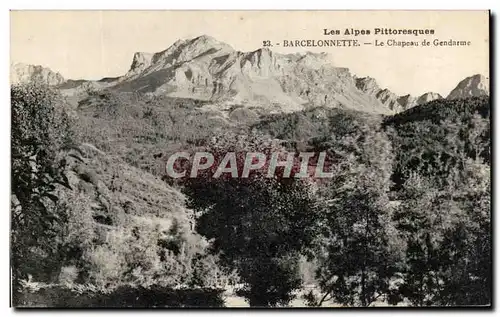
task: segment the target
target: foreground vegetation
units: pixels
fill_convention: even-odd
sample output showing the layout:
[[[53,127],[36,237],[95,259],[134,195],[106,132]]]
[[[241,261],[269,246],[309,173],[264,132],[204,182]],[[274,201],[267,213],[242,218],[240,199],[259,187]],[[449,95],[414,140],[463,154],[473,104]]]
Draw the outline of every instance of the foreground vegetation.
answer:
[[[235,106],[222,110],[193,100],[120,94],[110,91],[89,92],[76,109],[69,108],[55,90],[34,83],[12,87],[12,257],[14,304],[59,306],[67,303],[77,306],[224,306],[223,290],[233,289],[253,306],[287,306],[305,284],[314,284],[316,289],[303,296],[308,305],[317,306],[329,301],[348,306],[368,306],[374,303],[421,305],[487,305],[491,303],[490,150],[490,106],[487,97],[448,101],[438,100],[391,117],[374,116],[340,109],[315,108],[291,114],[265,115],[262,110]],[[267,179],[258,173],[249,179],[199,178],[174,183],[164,177],[164,164],[170,153],[180,150],[254,151],[258,150],[325,151],[334,159],[332,179]]]

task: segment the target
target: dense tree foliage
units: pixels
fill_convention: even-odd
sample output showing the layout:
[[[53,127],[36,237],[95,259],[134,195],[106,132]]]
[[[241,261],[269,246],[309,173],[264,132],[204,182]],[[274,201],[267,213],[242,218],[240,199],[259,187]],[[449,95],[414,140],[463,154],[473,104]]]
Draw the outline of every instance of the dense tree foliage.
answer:
[[[237,270],[244,286],[237,292],[249,300],[250,306],[265,306],[286,305],[293,297],[292,292],[300,287],[302,282],[298,273],[300,255],[306,252],[314,237],[317,217],[313,202],[313,184],[303,179],[267,177],[265,169],[256,171],[247,178],[235,177],[225,177],[215,178],[203,174],[195,178],[188,178],[184,181],[185,191],[189,197],[192,206],[197,213],[197,231],[213,241],[212,247],[215,253],[220,253],[224,264]],[[257,136],[226,135],[214,139],[213,144],[207,144],[207,151],[212,153],[223,152],[245,152],[268,151],[272,146],[270,141]],[[236,161],[242,171],[243,159]],[[281,150],[276,146],[275,151]]]
[[[33,83],[26,85],[17,85],[11,87],[12,123],[11,148],[12,170],[11,176],[12,202],[12,261],[14,268],[14,283],[30,274],[46,274],[50,275],[57,272],[58,264],[58,244],[53,242],[60,236],[62,230],[61,224],[65,218],[65,212],[58,207],[58,198],[56,194],[58,186],[70,187],[64,173],[66,161],[58,155],[61,150],[70,144],[71,139],[70,120],[63,107],[60,96],[53,90],[41,84]]]
[[[394,169],[393,178],[397,185],[401,185],[411,171],[416,171],[423,175],[430,175],[434,173],[440,173],[439,178],[444,179],[464,156],[474,159],[482,158],[488,165],[490,161],[490,109],[489,100],[485,97],[474,97],[476,98],[453,100],[437,100],[424,105],[412,108],[404,112],[385,119],[384,124],[393,143],[394,151],[397,156]]]
[[[406,253],[403,262],[404,283],[400,293],[414,305],[484,305],[490,303],[491,276],[490,179],[490,145],[489,104],[487,98],[472,98],[452,101],[435,101],[388,119],[385,124],[395,129],[389,132],[396,150],[397,164],[392,176],[399,183],[393,196],[399,203],[394,219],[399,233],[406,245]]]

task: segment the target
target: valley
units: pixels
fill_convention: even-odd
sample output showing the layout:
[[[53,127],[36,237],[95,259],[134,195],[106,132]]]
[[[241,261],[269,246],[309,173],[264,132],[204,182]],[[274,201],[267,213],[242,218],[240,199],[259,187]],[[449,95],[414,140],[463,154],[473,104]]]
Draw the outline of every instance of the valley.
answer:
[[[78,307],[215,307],[248,305],[252,307],[325,306],[356,307],[400,305],[419,306],[489,305],[491,263],[491,147],[489,79],[479,73],[463,79],[446,97],[431,91],[418,96],[394,94],[371,77],[357,77],[325,53],[279,54],[266,47],[244,53],[208,35],[178,40],[161,52],[134,54],[128,72],[121,76],[93,81],[65,79],[55,71],[39,66],[16,64],[11,67],[12,147],[12,204],[13,278],[16,306],[65,307],[67,301]],[[324,153],[329,159],[329,177],[267,177],[267,168],[252,170],[252,177],[170,177],[165,168],[170,157],[180,154],[211,153],[215,161],[229,153]]]

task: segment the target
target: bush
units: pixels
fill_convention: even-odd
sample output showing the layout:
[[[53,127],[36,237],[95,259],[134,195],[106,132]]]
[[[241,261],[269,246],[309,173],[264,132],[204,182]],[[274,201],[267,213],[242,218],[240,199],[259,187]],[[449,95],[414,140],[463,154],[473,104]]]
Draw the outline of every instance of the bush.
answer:
[[[34,291],[24,290],[19,296],[19,308],[26,307],[32,308],[35,307],[70,308],[146,308],[179,307],[224,307],[223,290],[206,288],[202,289],[172,289],[153,285],[147,288],[141,287],[123,286],[111,292],[102,292],[96,291],[91,288],[81,289],[75,289],[58,286],[46,286]]]

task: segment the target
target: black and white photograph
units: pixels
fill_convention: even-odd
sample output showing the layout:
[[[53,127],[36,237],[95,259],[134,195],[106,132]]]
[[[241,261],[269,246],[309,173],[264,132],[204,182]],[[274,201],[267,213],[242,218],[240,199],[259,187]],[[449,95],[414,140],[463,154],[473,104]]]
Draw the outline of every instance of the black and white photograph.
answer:
[[[492,258],[490,44],[491,15],[488,10],[450,11],[308,11],[42,10],[11,10],[10,21],[10,306],[16,308],[288,308],[330,309],[357,308],[439,308],[468,307],[492,309]]]

